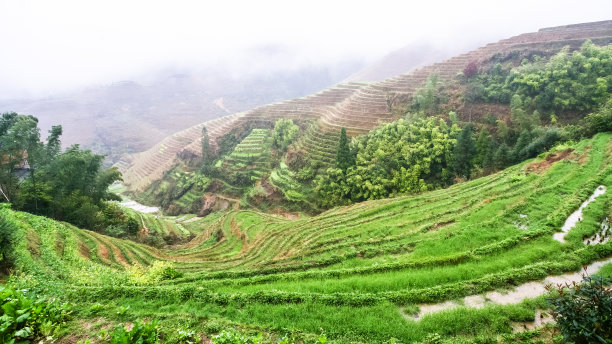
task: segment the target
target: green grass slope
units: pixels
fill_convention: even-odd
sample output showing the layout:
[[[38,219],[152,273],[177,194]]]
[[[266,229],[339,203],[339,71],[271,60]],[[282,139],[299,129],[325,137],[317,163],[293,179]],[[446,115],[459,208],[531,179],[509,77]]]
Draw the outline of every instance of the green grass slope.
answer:
[[[25,285],[44,277],[62,288],[51,289],[88,309],[97,302],[104,305],[101,315],[115,321],[132,321],[137,318],[158,318],[169,328],[175,327],[177,319],[191,319],[188,325],[209,335],[227,326],[283,334],[290,331],[310,338],[323,331],[332,342],[387,342],[394,338],[405,343],[424,340],[429,332],[446,336],[496,336],[501,333],[511,333],[512,322],[533,321],[536,309],[546,306],[541,298],[514,305],[488,305],[482,309],[458,308],[425,316],[420,322],[410,318],[422,303],[437,303],[504,288],[568,271],[578,271],[582,265],[612,255],[612,243],[585,245],[582,239],[596,233],[602,220],[612,215],[612,192],[605,192],[585,208],[582,221],[567,234],[565,244],[553,240],[553,233],[560,231],[566,219],[601,185],[612,188],[612,134],[605,133],[569,146],[557,147],[555,151],[489,176],[420,195],[373,201],[332,209],[320,215],[293,220],[252,211],[231,211],[215,214],[185,223],[186,230],[199,234],[188,244],[170,249],[155,249],[121,240],[109,238],[39,217],[0,209],[18,224],[17,268],[27,274],[16,279]],[[135,278],[133,264],[154,265],[156,261],[170,262],[183,276],[172,280]],[[141,267],[139,273],[150,276],[153,268]],[[80,312],[81,317],[94,317],[89,312]]]

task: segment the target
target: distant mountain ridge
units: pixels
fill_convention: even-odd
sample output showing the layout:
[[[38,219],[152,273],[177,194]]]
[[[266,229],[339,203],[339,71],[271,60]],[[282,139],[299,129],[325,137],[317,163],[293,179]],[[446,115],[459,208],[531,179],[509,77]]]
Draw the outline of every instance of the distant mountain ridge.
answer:
[[[232,112],[242,111],[267,103],[308,94],[338,82],[362,66],[356,62],[347,62],[337,66],[303,67],[299,69],[281,71],[273,73],[262,72],[238,77],[231,76],[227,70],[212,68],[200,71],[164,71],[143,81],[125,80],[102,86],[90,87],[82,90],[45,98],[0,101],[0,113],[12,111],[37,116],[44,137],[52,125],[62,124],[64,131],[62,142],[65,147],[77,143],[98,153],[107,154],[109,162],[114,163],[124,154],[140,152],[148,149],[168,135],[197,124]]]

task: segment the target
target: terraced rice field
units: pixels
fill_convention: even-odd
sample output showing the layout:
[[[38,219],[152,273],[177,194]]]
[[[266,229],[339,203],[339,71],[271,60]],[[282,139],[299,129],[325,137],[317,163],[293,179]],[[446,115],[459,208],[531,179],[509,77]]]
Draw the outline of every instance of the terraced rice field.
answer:
[[[289,169],[287,165],[283,162],[281,162],[279,168],[274,169],[271,173],[269,179],[270,184],[272,185],[282,192],[286,199],[297,202],[305,201],[307,193],[311,192],[311,190],[295,179],[295,173]]]
[[[493,175],[423,194],[361,203],[332,209],[318,216],[290,220],[277,216],[250,211],[230,211],[182,221],[187,230],[200,233],[188,245],[160,250],[104,236],[22,213],[10,213],[24,220],[20,264],[23,270],[42,276],[53,276],[65,283],[71,299],[85,306],[101,302],[111,311],[128,304],[132,307],[122,315],[123,319],[179,316],[283,334],[286,330],[313,336],[324,331],[332,341],[387,342],[393,338],[405,343],[423,340],[429,332],[452,336],[494,335],[511,332],[513,322],[533,322],[536,313],[547,306],[542,296],[508,304],[496,302],[491,293],[503,295],[508,288],[563,273],[579,271],[580,266],[612,257],[612,243],[603,240],[587,245],[585,239],[602,232],[602,225],[612,214],[612,192],[604,192],[582,209],[582,220],[570,229],[562,242],[553,239],[554,233],[560,232],[568,217],[601,186],[612,187],[612,134],[599,134],[593,138],[559,150],[572,149],[567,158],[551,164],[543,157],[514,166]],[[147,265],[157,260],[170,261],[184,276],[148,285],[135,285],[125,276],[129,266],[137,263]],[[435,312],[425,312],[428,304],[441,305]],[[479,307],[471,307],[465,299],[479,299]]]
[[[226,171],[230,173],[236,173],[243,174],[253,181],[261,179],[270,169],[269,157],[269,153],[272,142],[269,129],[253,129],[251,133],[240,142],[234,149],[231,154],[224,159],[221,164]]]

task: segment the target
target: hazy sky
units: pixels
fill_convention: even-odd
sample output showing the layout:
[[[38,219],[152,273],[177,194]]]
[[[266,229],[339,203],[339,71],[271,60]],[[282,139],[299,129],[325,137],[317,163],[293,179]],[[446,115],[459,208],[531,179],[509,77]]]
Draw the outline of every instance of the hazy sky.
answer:
[[[505,1],[407,1],[374,0],[370,1],[290,1],[229,1],[202,1],[60,0],[47,1],[0,0],[0,99],[28,94],[41,95],[90,84],[111,82],[143,74],[151,70],[168,66],[197,67],[220,63],[230,65],[236,73],[252,70],[283,68],[351,59],[373,60],[416,40],[429,39],[442,44],[483,43],[544,27],[591,21],[612,19],[612,1],[521,0]]]

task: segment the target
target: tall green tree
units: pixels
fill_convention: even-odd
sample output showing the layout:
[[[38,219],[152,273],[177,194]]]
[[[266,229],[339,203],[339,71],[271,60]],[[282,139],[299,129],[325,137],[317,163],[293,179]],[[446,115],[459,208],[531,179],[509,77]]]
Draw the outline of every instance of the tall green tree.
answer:
[[[526,129],[523,129],[520,134],[513,148],[511,160],[516,163],[517,163],[527,158],[525,155],[524,149],[530,144],[532,140],[532,136],[530,131]]]
[[[485,173],[489,173],[493,171],[495,168],[495,154],[497,150],[497,146],[496,142],[492,139],[491,139],[488,146],[485,154],[483,158],[482,166]]]
[[[491,137],[487,129],[486,128],[482,128],[478,135],[476,143],[476,155],[474,159],[474,164],[483,167],[484,162],[485,158],[488,153],[490,145]]]
[[[348,139],[344,126],[341,130],[336,159],[336,167],[345,172],[349,167],[354,165],[354,158],[351,152]]]
[[[504,143],[502,143],[498,148],[495,153],[494,158],[494,167],[497,169],[502,169],[509,165],[510,157],[510,152],[511,154],[509,147]]]
[[[16,197],[18,191],[19,175],[15,173],[16,170],[29,167],[33,170],[38,169],[41,145],[40,134],[38,127],[38,120],[32,116],[19,115],[15,113],[4,113],[0,119],[0,187],[11,201]]]
[[[473,162],[477,152],[476,145],[472,136],[472,127],[469,123],[460,132],[454,152],[454,164],[455,170],[458,175],[463,176],[468,179],[470,178],[473,165]]]
[[[438,93],[439,85],[439,77],[438,73],[431,73],[428,77],[423,87],[416,90],[413,98],[413,102],[412,106],[414,110],[428,114],[432,114],[436,109],[436,97]]]

